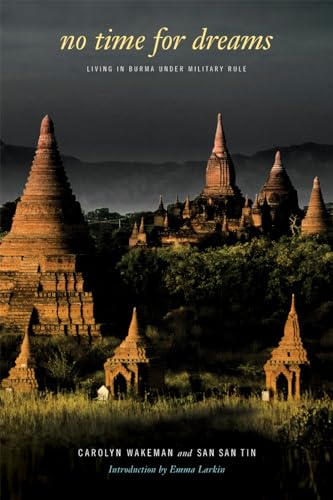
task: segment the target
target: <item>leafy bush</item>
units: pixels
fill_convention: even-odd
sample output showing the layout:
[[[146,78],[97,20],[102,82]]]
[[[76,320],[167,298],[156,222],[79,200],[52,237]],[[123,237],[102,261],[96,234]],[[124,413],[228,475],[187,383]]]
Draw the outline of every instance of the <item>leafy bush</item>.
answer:
[[[297,414],[291,418],[289,422],[282,427],[279,434],[283,442],[296,444],[298,446],[310,449],[324,450],[333,455],[333,411],[331,402],[319,401],[310,406],[303,406]]]

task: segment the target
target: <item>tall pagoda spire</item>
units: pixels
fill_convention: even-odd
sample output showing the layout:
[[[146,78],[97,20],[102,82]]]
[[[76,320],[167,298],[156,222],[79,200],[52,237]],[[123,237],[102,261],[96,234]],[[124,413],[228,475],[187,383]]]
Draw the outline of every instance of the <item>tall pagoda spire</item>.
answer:
[[[157,210],[154,213],[154,226],[159,228],[163,228],[164,226],[164,219],[166,211],[164,207],[164,205],[162,195],[160,195],[159,205]]]
[[[187,197],[185,201],[184,209],[182,215],[183,219],[190,219],[191,217],[191,211],[189,195],[187,195]]]
[[[169,229],[169,220],[168,213],[166,212],[164,220],[164,229],[167,230]]]
[[[21,346],[20,353],[15,362],[16,366],[23,367],[33,367],[34,365],[34,360],[31,354],[30,345],[30,340],[28,331],[26,331],[24,335],[23,340]]]
[[[283,201],[288,201],[291,210],[298,210],[298,204],[297,193],[292,184],[286,170],[283,165],[280,151],[277,149],[275,156],[273,165],[265,183],[260,192],[259,196],[259,200],[262,204],[265,196],[269,205],[273,207],[278,206]]]
[[[138,232],[138,226],[136,220],[134,223],[132,232],[131,237],[133,238],[137,238],[139,230]]]
[[[126,359],[136,360],[136,361],[144,359],[146,356],[146,348],[150,346],[150,342],[148,338],[142,333],[138,320],[137,311],[136,307],[133,307],[132,316],[127,335],[120,345],[116,348],[114,353],[113,360]]]
[[[79,203],[75,200],[60,157],[54,132],[54,126],[50,117],[46,115],[41,122],[39,139],[29,176],[22,197],[18,203],[10,232],[3,240],[0,250],[0,255],[56,255],[76,253],[87,254],[92,250],[92,242],[85,224]]]
[[[221,113],[218,113],[217,118],[217,125],[214,142],[214,146],[212,151],[216,156],[221,157],[226,153],[226,142],[224,132],[223,130],[222,117]]]
[[[229,230],[228,223],[227,215],[225,214],[224,213],[222,228],[222,232],[226,234]]]
[[[260,208],[259,206],[258,193],[257,195],[256,193],[255,198],[252,208],[254,209],[258,209]]]
[[[241,193],[235,183],[235,169],[230,155],[226,145],[226,141],[220,112],[217,116],[217,125],[212,153],[208,161],[206,171],[206,185],[202,194],[207,197],[211,196],[215,197],[236,196],[241,198]]]
[[[129,246],[130,248],[138,246],[147,246],[147,234],[145,230],[144,219],[143,215],[141,218],[139,229],[138,230],[138,225],[136,221],[134,224],[133,229],[129,239]]]
[[[89,282],[86,278],[90,271],[90,257],[93,251],[93,244],[79,204],[75,199],[68,180],[58,151],[53,122],[47,114],[41,122],[38,143],[28,179],[22,196],[17,205],[10,232],[3,239],[0,246],[0,293],[2,300],[0,307],[0,324],[9,330],[18,329],[24,332],[28,327],[33,334],[86,336],[91,339],[100,334],[99,327],[95,322],[93,297]],[[25,338],[23,346],[27,345],[29,339]]]
[[[137,311],[136,307],[134,307],[132,313],[132,315],[131,322],[129,327],[127,339],[132,341],[135,342],[139,339],[140,335],[138,321],[137,315]]]
[[[161,194],[160,196],[158,210],[159,211],[164,212],[165,210],[163,200],[163,198]]]
[[[298,316],[295,304],[295,295],[292,294],[291,306],[284,328],[284,334],[277,348],[272,351],[272,361],[276,361],[283,360],[286,364],[299,363],[308,363],[307,354],[303,346],[300,333],[300,329]]]
[[[329,229],[329,217],[326,209],[321,190],[319,179],[318,177],[314,177],[313,186],[309,203],[308,209],[304,218],[301,225],[301,232],[304,234],[317,234],[326,233]]]
[[[144,221],[144,217],[142,215],[140,223],[139,232],[141,234],[145,233]]]

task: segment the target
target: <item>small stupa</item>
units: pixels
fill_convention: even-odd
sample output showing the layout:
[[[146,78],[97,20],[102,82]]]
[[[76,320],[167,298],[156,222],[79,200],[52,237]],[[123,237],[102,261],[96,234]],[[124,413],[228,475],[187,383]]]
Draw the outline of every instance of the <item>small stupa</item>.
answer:
[[[309,365],[309,361],[307,357],[307,352],[303,346],[300,333],[300,329],[298,317],[295,305],[295,296],[293,293],[292,298],[291,307],[284,329],[284,334],[277,348],[272,351],[271,357],[264,366],[264,370],[266,375],[266,388],[272,390],[275,396],[277,395],[277,380],[280,375],[284,375],[288,383],[288,399],[300,399],[300,385],[301,365]]]
[[[127,336],[115,350],[114,355],[106,361],[104,365],[105,375],[105,385],[108,389],[112,398],[124,396],[141,396],[152,389],[155,390],[162,390],[164,383],[164,379],[162,367],[158,360],[154,355],[149,339],[143,334],[139,326],[136,309],[134,306],[132,316]]]
[[[308,235],[313,234],[319,234],[328,233],[330,224],[329,217],[326,209],[321,190],[320,182],[318,177],[314,177],[313,186],[310,199],[308,208],[305,216],[302,222],[301,227],[301,232]]]
[[[38,389],[38,385],[35,373],[35,362],[30,350],[30,343],[28,330],[25,332],[21,346],[20,353],[15,362],[15,366],[10,369],[9,376],[0,383],[4,389],[11,390],[15,392],[22,392],[27,393],[35,391]]]

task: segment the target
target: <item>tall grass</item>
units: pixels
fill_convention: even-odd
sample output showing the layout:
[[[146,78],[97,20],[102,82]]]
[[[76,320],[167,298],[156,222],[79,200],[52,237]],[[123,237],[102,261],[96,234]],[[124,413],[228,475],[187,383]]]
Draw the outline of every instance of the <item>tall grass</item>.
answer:
[[[179,398],[161,397],[154,402],[129,399],[106,402],[91,400],[84,392],[26,395],[5,393],[0,394],[1,402],[0,430],[2,451],[0,458],[5,498],[19,500],[30,498],[57,498],[64,493],[59,478],[60,473],[75,490],[76,497],[88,498],[87,491],[92,495],[108,493],[113,484],[107,473],[108,459],[78,459],[77,448],[171,447],[175,449],[204,448],[256,447],[259,453],[255,461],[226,461],[228,475],[226,479],[232,487],[244,488],[258,499],[297,498],[323,500],[327,498],[326,491],[330,491],[333,450],[333,403],[329,400],[314,401],[310,398],[297,402],[280,401],[265,403],[256,397],[244,398],[236,396],[209,397],[198,402],[193,394]]]
[[[189,431],[194,432],[196,426],[205,421],[209,422],[210,429],[246,432],[254,432],[270,439],[278,436],[278,431],[302,410],[312,407],[315,402],[311,399],[294,402],[278,401],[264,404],[258,397],[243,398],[235,396],[224,396],[220,398],[209,398],[198,401],[191,395],[180,398],[167,398],[161,397],[152,403],[147,400],[139,401],[131,399],[117,400],[106,402],[91,400],[85,393],[48,393],[32,395],[11,394],[6,392],[1,395],[1,407],[0,430],[6,442],[15,442],[19,438],[21,444],[28,442],[68,444],[80,444],[94,440],[109,438],[119,441],[121,434],[131,427],[141,428],[141,433],[157,425],[169,423],[178,433],[177,424],[186,423]],[[332,412],[332,402],[320,401],[315,403],[319,407],[328,406]]]

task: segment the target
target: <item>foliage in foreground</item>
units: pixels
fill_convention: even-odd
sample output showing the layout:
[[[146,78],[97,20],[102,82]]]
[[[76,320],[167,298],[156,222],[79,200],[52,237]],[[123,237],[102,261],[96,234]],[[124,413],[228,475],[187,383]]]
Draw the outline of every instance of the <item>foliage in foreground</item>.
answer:
[[[48,497],[58,490],[59,473],[66,477],[68,483],[84,496],[89,489],[103,493],[109,491],[110,483],[105,473],[111,460],[77,459],[77,448],[92,448],[165,447],[178,449],[205,448],[256,447],[258,456],[255,460],[222,460],[229,473],[223,484],[231,484],[235,490],[234,480],[240,475],[247,485],[247,493],[251,490],[262,499],[284,498],[325,499],[330,488],[333,451],[332,430],[333,403],[329,400],[313,401],[264,403],[256,398],[245,399],[237,397],[210,398],[198,402],[191,396],[184,398],[161,398],[152,403],[148,401],[120,400],[105,403],[91,400],[83,393],[25,396],[2,393],[1,398],[2,410],[0,424],[0,432],[2,436],[3,468],[8,478],[7,491],[16,491],[16,498],[24,500],[29,490],[34,494],[39,483],[35,478],[44,470],[46,480],[43,491]],[[197,479],[218,480],[221,486],[221,478],[210,476],[206,478],[191,477],[191,483]],[[134,464],[148,464],[147,459],[142,460]]]
[[[108,438],[126,441],[128,428],[138,428],[147,433],[151,427],[165,422],[177,427],[177,423],[187,423],[183,430],[185,434],[195,434],[195,429],[191,426],[197,421],[209,420],[209,427],[221,430],[232,430],[242,432],[255,432],[263,436],[275,439],[283,437],[285,441],[293,441],[303,438],[305,430],[312,431],[315,427],[318,441],[320,433],[333,440],[333,402],[328,399],[314,401],[310,399],[299,402],[277,401],[273,403],[264,403],[257,397],[244,398],[236,396],[213,397],[197,401],[193,395],[180,398],[160,397],[153,402],[147,400],[124,399],[105,402],[91,400],[84,392],[66,393],[44,393],[33,395],[10,394],[4,391],[1,395],[1,434],[8,440],[15,440],[19,434],[21,443],[33,441],[79,444],[102,441]],[[315,413],[325,419],[325,426],[322,419],[316,422]],[[300,425],[306,419],[306,425]]]

